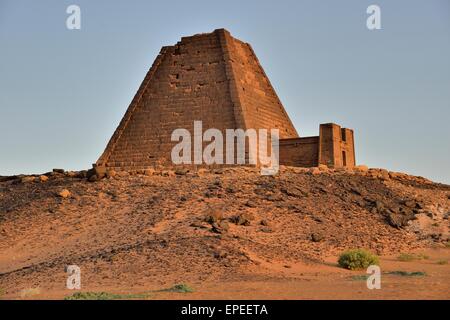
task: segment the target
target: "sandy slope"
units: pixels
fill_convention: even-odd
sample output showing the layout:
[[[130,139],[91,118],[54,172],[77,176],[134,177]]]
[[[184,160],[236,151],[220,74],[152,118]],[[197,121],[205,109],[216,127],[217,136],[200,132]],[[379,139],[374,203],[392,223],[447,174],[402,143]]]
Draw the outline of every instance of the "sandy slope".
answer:
[[[38,288],[32,298],[61,298],[71,293],[65,289],[66,278],[65,267],[74,264],[81,267],[83,291],[136,292],[152,292],[151,296],[157,298],[186,298],[178,294],[154,292],[177,283],[189,283],[197,289],[188,298],[401,298],[450,298],[449,266],[435,263],[449,258],[449,249],[445,248],[449,237],[450,186],[433,183],[425,179],[379,170],[343,171],[291,168],[283,168],[279,177],[262,177],[255,168],[235,168],[189,172],[156,171],[152,174],[120,175],[92,183],[82,178],[82,174],[48,174],[48,181],[43,182],[37,177],[0,178],[0,286],[5,298],[29,297],[23,289]],[[387,270],[427,271],[428,276],[414,279],[386,275],[387,283],[393,285],[375,293],[368,292],[363,282],[348,280],[354,273],[335,266],[336,256],[345,249],[361,247],[383,255],[382,263]],[[431,259],[398,264],[394,259],[397,254],[410,251],[427,252]],[[57,195],[65,188],[71,195],[66,198]],[[410,290],[419,285],[421,290]]]

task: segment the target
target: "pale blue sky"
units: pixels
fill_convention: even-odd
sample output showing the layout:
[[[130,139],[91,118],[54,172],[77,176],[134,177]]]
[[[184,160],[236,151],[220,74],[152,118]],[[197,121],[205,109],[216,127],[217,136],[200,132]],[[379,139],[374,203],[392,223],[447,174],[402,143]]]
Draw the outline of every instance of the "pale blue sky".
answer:
[[[333,122],[355,129],[357,163],[425,176],[437,181],[450,183],[450,124],[450,0],[414,1],[367,1],[363,0],[343,1],[242,1],[126,1],[0,0],[0,175],[44,172],[56,167],[74,170],[89,168],[101,154],[162,45],[173,45],[183,36],[226,28],[236,37],[251,44],[301,136],[318,135],[319,123]],[[369,31],[366,27],[366,8],[371,4],[380,5],[382,12],[382,31]],[[66,7],[71,4],[80,5],[82,12],[82,29],[77,31],[66,30]]]

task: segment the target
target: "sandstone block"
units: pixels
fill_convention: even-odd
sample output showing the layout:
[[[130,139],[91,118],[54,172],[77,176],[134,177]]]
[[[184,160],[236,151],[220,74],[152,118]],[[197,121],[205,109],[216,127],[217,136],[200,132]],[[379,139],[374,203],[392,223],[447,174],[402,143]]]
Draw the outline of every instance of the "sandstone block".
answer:
[[[33,176],[24,176],[26,177],[22,177],[21,180],[22,183],[28,183],[33,182],[35,181],[35,177]]]
[[[70,191],[66,190],[68,189],[65,189],[61,190],[58,194],[59,197],[63,198],[67,198],[71,195]]]
[[[355,166],[354,169],[355,171],[362,172],[368,172],[369,168],[365,165],[357,165],[359,166]]]

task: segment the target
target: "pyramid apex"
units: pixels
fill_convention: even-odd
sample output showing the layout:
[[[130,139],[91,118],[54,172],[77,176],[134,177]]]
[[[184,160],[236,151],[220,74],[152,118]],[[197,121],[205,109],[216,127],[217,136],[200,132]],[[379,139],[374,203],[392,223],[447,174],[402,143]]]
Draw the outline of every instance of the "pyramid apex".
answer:
[[[226,33],[230,35],[232,34],[226,29],[224,28],[218,28],[220,29],[216,29],[212,32],[215,33],[222,33],[220,32]]]

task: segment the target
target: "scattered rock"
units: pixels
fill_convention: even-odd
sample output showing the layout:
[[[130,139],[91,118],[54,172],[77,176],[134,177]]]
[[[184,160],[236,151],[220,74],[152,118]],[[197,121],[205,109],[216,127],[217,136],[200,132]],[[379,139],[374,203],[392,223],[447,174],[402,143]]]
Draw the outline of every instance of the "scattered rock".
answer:
[[[311,234],[311,240],[314,242],[319,242],[323,240],[324,239],[324,235],[322,233],[318,232],[315,232]]]
[[[353,187],[349,190],[352,192],[357,195],[362,196],[366,194],[365,191],[360,188],[356,187]]]
[[[89,182],[94,182],[99,181],[99,179],[97,175],[95,174],[91,175],[90,175],[88,179]]]
[[[293,167],[293,172],[297,174],[304,174],[309,172],[309,169],[307,168],[297,167]]]
[[[20,177],[16,176],[0,176],[0,182],[2,182],[14,180]]]
[[[77,175],[77,178],[83,179],[87,177],[87,170],[81,170],[83,171],[79,171]]]
[[[373,169],[369,169],[368,174],[367,172],[368,176],[369,176],[376,179],[389,180],[391,179],[391,176],[387,170],[383,169],[379,169],[371,168]]]
[[[363,208],[366,207],[366,202],[361,199],[357,199],[355,202],[358,206],[363,207]]]
[[[67,177],[74,178],[78,176],[78,173],[73,171],[68,171],[70,172],[66,172],[65,174]]]
[[[379,212],[383,212],[381,211],[385,208],[385,204],[384,206],[383,202],[377,200],[376,202],[375,200],[375,206],[378,211]]]
[[[283,197],[279,194],[270,194],[268,195],[264,196],[265,200],[272,202],[278,202],[283,200]]]
[[[256,188],[255,190],[254,188],[254,193],[257,195],[262,196],[266,196],[268,192],[268,191],[262,188]]]
[[[97,166],[93,169],[95,174],[96,175],[98,180],[100,180],[102,179],[106,176],[107,172],[107,168],[102,166]]]
[[[269,222],[266,220],[264,219],[260,221],[260,224],[263,226],[269,226]]]
[[[359,166],[355,166],[354,169],[355,171],[360,172],[368,172],[369,168],[365,165],[357,165]]]
[[[391,211],[387,216],[387,222],[393,227],[398,228],[398,229],[406,226],[410,220],[414,219],[414,215],[402,213],[394,212]]]
[[[161,200],[161,197],[160,196],[155,194],[156,195],[151,196],[148,202],[148,204],[153,205],[157,203]]]
[[[65,172],[65,170],[63,169],[53,169],[52,171],[55,173],[64,174]]]
[[[308,195],[307,194],[307,193],[303,191],[296,188],[281,188],[280,191],[285,194],[291,197],[300,198]]]
[[[235,225],[249,226],[251,225],[251,221],[255,218],[253,216],[247,213],[243,213],[235,216],[230,219],[231,222],[237,224]]]
[[[257,205],[254,201],[250,200],[248,200],[245,205],[250,208],[256,208],[257,206]]]
[[[227,253],[226,251],[222,250],[218,249],[220,250],[215,251],[214,253],[214,257],[217,259],[221,259],[226,258],[228,254]]]
[[[43,175],[42,174],[39,178],[39,179],[41,182],[45,182],[49,180],[49,178],[47,176]]]
[[[227,221],[223,220],[220,221],[212,224],[212,231],[216,233],[224,233],[228,231],[229,229],[229,225]]]
[[[70,191],[66,190],[68,189],[64,189],[58,193],[58,196],[63,198],[67,198],[71,195]]]
[[[89,179],[87,180],[91,182],[98,181],[99,179],[99,178],[96,173],[96,170],[92,169],[89,169],[86,173],[86,178]]]
[[[226,192],[232,194],[236,193],[236,189],[232,186],[228,186],[225,190]]]
[[[380,169],[379,173],[379,177],[384,180],[390,180],[390,176],[388,171],[384,169]]]
[[[268,233],[272,233],[273,231],[270,227],[264,226],[260,229],[261,232]]]
[[[144,174],[147,176],[153,176],[155,174],[155,170],[153,169],[146,169],[145,171],[144,169]]]
[[[109,170],[107,170],[106,173],[106,177],[109,178],[114,178],[117,174],[115,170],[111,169]]]
[[[401,200],[400,203],[405,206],[409,208],[415,208],[416,206],[416,202],[413,200],[407,199],[405,200]]]
[[[217,210],[216,211],[212,211],[206,215],[204,220],[209,223],[212,224],[224,219],[222,212],[221,212]]]
[[[35,177],[33,176],[24,176],[26,177],[22,177],[21,180],[22,183],[28,183],[33,182],[35,181]]]
[[[189,171],[188,169],[180,168],[176,170],[175,173],[175,174],[179,176],[186,175]]]
[[[194,222],[190,224],[191,227],[205,229],[207,228],[207,226],[201,222]]]
[[[174,171],[170,170],[166,170],[162,171],[161,175],[165,177],[172,177],[176,175]]]
[[[210,173],[210,170],[205,168],[200,168],[199,170],[198,168],[197,174],[200,176],[206,175],[206,174]]]

